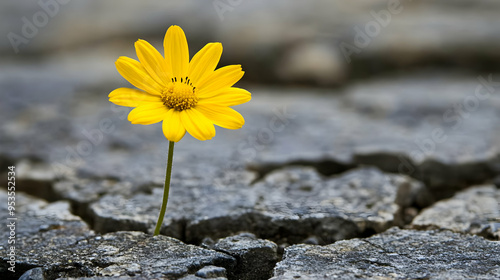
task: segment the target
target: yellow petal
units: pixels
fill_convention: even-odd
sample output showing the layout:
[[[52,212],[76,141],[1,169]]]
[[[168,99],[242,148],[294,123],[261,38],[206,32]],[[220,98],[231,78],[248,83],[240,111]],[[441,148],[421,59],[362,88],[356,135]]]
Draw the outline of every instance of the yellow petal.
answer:
[[[230,65],[218,69],[204,79],[196,86],[198,90],[197,94],[199,98],[203,98],[207,96],[213,95],[213,92],[220,90],[224,88],[228,88],[235,84],[236,82],[240,80],[244,73],[240,65]]]
[[[194,85],[197,86],[197,83],[210,74],[214,71],[220,59],[222,52],[222,44],[218,43],[209,43],[197,53],[195,55],[191,61],[189,65],[189,70],[187,75]]]
[[[245,121],[243,117],[236,111],[228,107],[214,105],[210,104],[211,105],[197,105],[195,108],[209,119],[215,124],[221,127],[229,129],[239,129],[244,125]]]
[[[138,88],[143,90],[151,94],[160,95],[163,87],[154,80],[145,69],[139,62],[133,59],[127,57],[121,56],[115,63],[117,69],[120,74],[128,81],[133,85]]]
[[[138,40],[135,44],[136,52],[140,62],[153,79],[157,82],[162,85],[166,85],[166,82],[170,81],[171,75],[167,69],[166,63],[162,55],[150,44],[146,41],[142,40]]]
[[[163,122],[162,126],[163,132],[166,138],[170,141],[177,142],[181,140],[185,134],[186,130],[183,125],[181,121],[180,112],[173,109],[170,109],[167,113]]]
[[[109,101],[117,105],[129,107],[136,107],[142,104],[153,102],[162,102],[159,96],[149,94],[143,91],[135,89],[127,88],[118,88],[113,91],[108,95]]]
[[[183,125],[189,133],[195,138],[201,141],[210,139],[215,136],[215,129],[213,123],[206,117],[200,112],[193,108],[185,110],[180,112],[181,120]]]
[[[137,107],[130,112],[128,116],[128,120],[133,124],[140,124],[147,125],[156,123],[162,121],[165,117],[169,109],[161,102],[154,102],[156,103],[143,104]]]
[[[188,70],[189,64],[189,51],[187,42],[186,37],[182,29],[178,26],[173,25],[169,28],[166,33],[164,40],[165,62],[166,60],[167,67],[170,67],[171,71],[169,71],[173,77],[178,77],[178,78],[186,76]]]
[[[212,92],[216,95],[210,96],[207,93],[204,98],[200,98],[197,105],[210,104],[214,104],[222,106],[233,106],[245,103],[251,100],[251,93],[244,89],[231,87],[232,88],[225,88],[221,90]]]

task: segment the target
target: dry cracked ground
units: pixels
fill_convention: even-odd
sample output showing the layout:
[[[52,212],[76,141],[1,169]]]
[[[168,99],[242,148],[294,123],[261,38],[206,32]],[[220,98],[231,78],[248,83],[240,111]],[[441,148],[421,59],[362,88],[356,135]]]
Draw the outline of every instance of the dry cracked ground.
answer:
[[[415,75],[365,82],[330,92],[309,89],[289,90],[253,88],[253,101],[238,108],[248,121],[240,131],[218,130],[215,140],[202,142],[187,137],[177,145],[169,206],[160,237],[151,235],[160,208],[167,144],[158,125],[133,127],[124,118],[127,112],[108,104],[105,89],[81,89],[68,79],[50,77],[42,73],[31,73],[31,78],[21,83],[4,76],[1,86],[19,94],[0,104],[12,121],[2,123],[1,154],[3,170],[16,165],[16,210],[19,218],[16,230],[16,274],[8,271],[8,229],[2,228],[1,279],[232,279],[405,278],[438,279],[478,278],[491,279],[500,277],[500,191],[498,187],[500,135],[498,87],[493,87],[486,100],[477,99],[478,110],[454,112],[448,123],[441,115],[459,104],[465,106],[478,87],[485,96],[489,89],[475,77],[434,76],[430,77]],[[1,220],[7,220],[7,203],[2,203]],[[25,94],[36,88],[42,98]],[[0,195],[5,202],[7,193],[3,190]]]
[[[263,34],[247,32],[244,40],[261,39],[259,51],[266,50],[265,44],[276,47],[247,61],[249,81],[257,81],[260,74],[283,83],[278,87],[243,85],[253,93],[253,101],[237,107],[247,121],[243,129],[233,131],[218,129],[214,140],[201,142],[188,136],[176,145],[171,192],[166,216],[159,236],[151,236],[160,208],[168,145],[159,125],[131,125],[126,119],[129,109],[115,106],[107,101],[109,91],[128,84],[117,76],[108,54],[121,55],[121,44],[111,43],[90,54],[77,48],[61,56],[49,55],[34,62],[5,60],[0,75],[0,88],[7,93],[0,103],[0,176],[7,178],[8,166],[15,166],[16,186],[15,273],[10,272],[10,229],[0,226],[0,279],[348,279],[500,279],[500,75],[491,70],[485,60],[498,64],[498,16],[498,3],[482,0],[481,13],[466,24],[458,20],[468,5],[458,7],[459,13],[445,14],[450,8],[445,0],[435,7],[442,16],[431,22],[418,13],[409,13],[405,26],[397,18],[390,36],[383,35],[346,67],[336,55],[322,61],[296,55],[331,48],[331,36],[282,52],[284,47],[301,38],[273,35],[281,26],[275,25]],[[255,3],[227,14],[228,20],[241,16],[240,24],[228,24],[218,32],[226,37],[225,45],[249,52],[231,40],[244,30]],[[111,27],[93,33],[97,23],[60,16],[69,24],[81,24],[79,37],[94,43],[117,31]],[[314,60],[305,82],[343,84],[336,88],[289,87],[283,85],[304,75],[293,67],[306,64]],[[317,14],[317,31],[329,25],[352,26],[340,11],[337,18],[326,12]],[[41,49],[32,48],[30,55],[37,57],[64,44],[47,28]],[[268,64],[259,72],[260,62],[279,53],[283,54],[280,74]],[[433,59],[453,67],[464,66],[470,71],[428,70]],[[0,220],[8,221],[6,186],[1,187]],[[393,72],[415,62],[417,70]],[[302,12],[302,18],[309,18],[311,10],[291,5]],[[447,53],[437,46],[460,46]],[[140,12],[140,7],[132,5],[124,8]],[[153,17],[149,25],[164,25]],[[448,32],[450,27],[471,32]],[[436,29],[445,36],[431,36]],[[299,37],[305,32],[292,28]],[[412,44],[395,44],[412,39]],[[413,28],[425,21],[425,28]],[[326,70],[327,76],[313,76]],[[283,25],[295,23],[290,17]],[[383,75],[365,76],[380,71]]]

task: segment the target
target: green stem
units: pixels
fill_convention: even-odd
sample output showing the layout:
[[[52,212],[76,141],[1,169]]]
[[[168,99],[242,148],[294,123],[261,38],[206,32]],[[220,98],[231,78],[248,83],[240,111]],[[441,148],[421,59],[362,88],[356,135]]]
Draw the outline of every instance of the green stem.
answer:
[[[160,233],[161,226],[163,222],[164,217],[166,210],[169,195],[169,191],[171,175],[173,158],[174,144],[176,142],[170,141],[169,142],[169,147],[167,164],[165,182],[164,189],[163,200],[159,216],[154,233],[154,237]]]

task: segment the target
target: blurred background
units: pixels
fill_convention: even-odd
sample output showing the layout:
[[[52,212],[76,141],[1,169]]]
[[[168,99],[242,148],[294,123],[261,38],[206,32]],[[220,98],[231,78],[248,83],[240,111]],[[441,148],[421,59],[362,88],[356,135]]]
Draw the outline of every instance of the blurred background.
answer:
[[[498,99],[493,94],[484,102],[464,113],[451,114],[448,122],[442,115],[476,92],[479,76],[488,81],[494,80],[500,67],[500,2],[495,0],[390,1],[282,1],[240,0],[126,1],[120,0],[92,1],[47,0],[31,1],[1,1],[0,10],[2,39],[0,43],[1,127],[1,157],[3,166],[27,159],[67,170],[82,166],[73,163],[80,160],[96,174],[110,167],[109,157],[117,158],[112,171],[127,170],[125,162],[136,149],[144,157],[144,161],[135,156],[137,162],[159,163],[158,173],[154,167],[147,172],[157,173],[161,183],[166,145],[159,126],[131,126],[126,119],[126,111],[110,106],[106,95],[117,87],[130,85],[116,72],[114,61],[121,55],[136,58],[133,44],[139,38],[147,40],[161,51],[164,34],[170,25],[180,25],[186,33],[192,55],[208,42],[222,42],[224,49],[220,65],[241,64],[246,73],[239,85],[253,92],[253,100],[239,109],[248,120],[243,132],[216,131],[231,140],[215,140],[200,144],[188,136],[183,149],[214,149],[234,143],[246,143],[254,153],[247,153],[247,162],[269,161],[274,162],[325,158],[345,165],[363,163],[373,164],[389,171],[397,171],[401,166],[397,157],[387,158],[387,153],[403,153],[408,160],[418,165],[430,158],[445,164],[456,163],[460,166],[465,163],[482,164],[481,168],[468,170],[482,180],[497,173],[491,162],[498,154]],[[298,116],[284,132],[273,131],[272,140],[258,137],[281,104],[287,104],[290,115]],[[103,119],[112,119],[115,130],[101,139],[92,144],[92,133]],[[435,127],[442,128],[447,139],[444,144],[430,137]],[[244,154],[241,148],[235,148],[226,154],[237,161]],[[256,144],[249,144],[251,135],[257,137]],[[158,148],[162,151],[156,160]]]
[[[34,67],[53,67],[78,76],[80,80],[88,80],[96,84],[120,81],[112,62],[120,55],[135,56],[133,42],[139,38],[147,40],[161,49],[164,32],[172,24],[180,25],[186,31],[192,54],[210,41],[222,42],[225,49],[221,64],[241,63],[247,71],[245,82],[264,84],[323,86],[345,85],[355,80],[426,68],[436,68],[443,71],[488,72],[497,70],[500,59],[500,19],[498,15],[500,3],[494,0],[390,1],[307,1],[247,1],[243,0],[177,1],[95,1],[41,0],[37,1],[2,1],[0,14],[2,19],[1,32],[3,36],[0,47],[3,64],[12,63],[18,65],[30,64]],[[8,72],[10,67],[3,67],[3,72]]]

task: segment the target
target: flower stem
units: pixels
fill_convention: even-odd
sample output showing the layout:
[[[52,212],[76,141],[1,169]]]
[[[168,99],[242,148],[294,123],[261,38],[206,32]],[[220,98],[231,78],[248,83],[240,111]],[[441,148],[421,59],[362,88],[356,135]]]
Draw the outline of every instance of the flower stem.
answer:
[[[154,233],[154,237],[160,233],[161,226],[163,222],[164,217],[166,210],[169,195],[169,191],[171,175],[172,168],[173,156],[174,146],[175,142],[171,141],[169,141],[169,147],[167,164],[165,182],[164,189],[163,200],[159,216]]]

